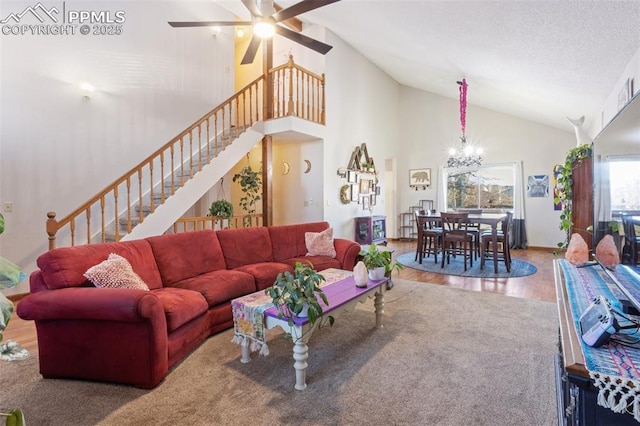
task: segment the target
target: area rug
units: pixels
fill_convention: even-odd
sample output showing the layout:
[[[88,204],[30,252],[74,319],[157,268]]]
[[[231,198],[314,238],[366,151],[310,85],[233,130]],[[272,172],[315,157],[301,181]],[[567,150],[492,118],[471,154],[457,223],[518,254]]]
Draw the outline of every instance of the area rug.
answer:
[[[17,406],[24,410],[28,425],[176,425],[359,425],[363,424],[416,425],[557,425],[553,357],[556,352],[558,324],[556,306],[552,303],[394,279],[395,286],[386,296],[384,327],[376,330],[373,300],[358,305],[355,310],[338,316],[334,326],[318,329],[310,339],[306,391],[295,390],[292,345],[279,331],[268,330],[270,356],[254,357],[248,365],[240,363],[240,348],[231,342],[233,329],[211,337],[169,373],[163,382],[153,390],[142,390],[126,386],[70,380],[42,379],[38,372],[37,353],[24,362],[0,363],[0,412]]]
[[[498,262],[498,274],[494,272],[493,260],[485,261],[485,265],[484,269],[480,270],[480,260],[474,260],[473,268],[469,266],[469,262],[467,262],[467,271],[464,271],[464,265],[461,255],[455,258],[451,256],[449,265],[445,262],[445,267],[441,269],[441,256],[438,257],[438,263],[434,263],[434,257],[424,258],[422,264],[415,260],[415,252],[400,254],[397,258],[397,262],[407,267],[427,272],[469,277],[490,278],[508,278],[521,277],[531,275],[537,272],[537,268],[533,265],[527,262],[517,259],[512,259],[511,269],[508,273],[503,261]]]

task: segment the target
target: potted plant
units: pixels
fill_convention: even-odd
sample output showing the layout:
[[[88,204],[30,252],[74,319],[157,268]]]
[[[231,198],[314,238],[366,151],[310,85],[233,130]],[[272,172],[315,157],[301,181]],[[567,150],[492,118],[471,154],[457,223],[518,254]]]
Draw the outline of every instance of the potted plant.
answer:
[[[222,199],[212,202],[209,211],[210,216],[214,216],[223,219],[230,219],[233,215],[233,205],[229,201]]]
[[[256,202],[262,199],[260,197],[262,185],[260,172],[253,171],[250,165],[242,168],[240,172],[235,174],[232,179],[234,183],[238,181],[245,195],[240,200],[240,205],[247,214],[249,216],[244,220],[245,226],[251,225],[251,218],[255,211]]]
[[[328,299],[320,287],[320,283],[326,279],[310,267],[300,262],[296,262],[293,274],[288,271],[283,273],[279,273],[273,285],[265,290],[265,294],[271,297],[273,303],[278,309],[278,318],[286,318],[289,325],[294,326],[293,317],[301,318],[308,317],[309,323],[312,327],[323,315],[323,309],[319,302],[318,297],[328,307]],[[333,325],[335,319],[331,316],[328,316],[329,325]],[[286,337],[291,339],[291,335],[287,333]]]
[[[12,287],[16,285],[26,277],[24,273],[20,271],[19,267],[6,259],[0,257],[0,290]],[[14,341],[8,341],[0,345],[0,359],[11,361],[16,360],[24,359],[29,356],[28,352]],[[0,342],[3,339],[2,332],[7,326],[13,311],[13,303],[0,291]],[[12,425],[21,426],[25,424],[23,412],[19,409],[15,409],[7,413],[0,412],[0,417],[6,417],[6,425]],[[0,213],[0,235],[4,230],[5,226],[4,217]]]
[[[366,250],[362,250],[360,253],[363,262],[369,272],[369,279],[374,280],[378,280],[382,279],[386,276],[390,276],[392,271],[395,269],[399,271],[404,268],[401,264],[392,261],[392,255],[390,251],[386,250],[379,250],[378,246],[374,244],[370,244]]]

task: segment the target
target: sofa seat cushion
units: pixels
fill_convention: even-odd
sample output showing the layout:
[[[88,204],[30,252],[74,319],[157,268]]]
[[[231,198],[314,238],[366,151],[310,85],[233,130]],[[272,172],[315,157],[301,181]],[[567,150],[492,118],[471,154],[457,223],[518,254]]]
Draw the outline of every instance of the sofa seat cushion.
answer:
[[[163,282],[165,286],[193,277],[213,271],[226,269],[226,264],[215,230],[203,230],[201,231],[187,232],[175,234],[169,234],[147,238],[153,252]]]
[[[224,254],[224,258],[228,269],[235,269],[242,266],[265,262],[270,262],[274,261],[273,250],[269,232],[267,227],[257,227],[254,228],[228,229],[217,231],[217,235]]]
[[[151,293],[158,297],[163,307],[165,314],[168,332],[172,332],[181,326],[205,313],[208,309],[208,305],[203,295],[196,291],[178,288],[167,288],[155,289]]]
[[[302,256],[298,257],[294,257],[289,259],[281,260],[282,263],[285,263],[295,267],[296,262],[299,262],[303,264],[309,264],[315,271],[320,271],[331,268],[342,269],[341,262],[337,259],[326,256]]]
[[[207,301],[209,307],[213,307],[230,301],[235,298],[243,296],[252,293],[256,291],[255,281],[253,276],[245,272],[234,270],[221,270],[207,273],[175,283],[171,286],[191,290],[201,293]]]
[[[277,262],[261,262],[258,263],[242,266],[235,269],[235,270],[247,273],[253,276],[255,280],[256,290],[258,291],[269,287],[273,285],[279,273],[287,271],[293,273],[294,269],[291,265]]]

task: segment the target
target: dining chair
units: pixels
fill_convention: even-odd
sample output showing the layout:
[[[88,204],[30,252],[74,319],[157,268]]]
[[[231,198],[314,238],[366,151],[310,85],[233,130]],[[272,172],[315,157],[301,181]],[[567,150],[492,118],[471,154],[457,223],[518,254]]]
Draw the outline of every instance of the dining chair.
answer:
[[[640,237],[636,234],[635,223],[630,214],[621,214],[621,218],[624,232],[625,243],[623,247],[623,262],[627,261],[633,265],[637,265],[638,261],[640,241]]]
[[[430,218],[431,215],[435,215],[435,210],[426,210],[419,218],[423,232],[423,237],[422,256],[420,256],[419,262],[421,265],[423,256],[429,257],[432,253],[434,256],[434,263],[438,263],[438,253],[440,252],[442,245],[442,228],[439,224],[439,219]]]
[[[480,224],[472,224],[470,223],[467,228],[468,232],[474,235],[475,241],[475,250],[476,260],[480,256],[481,252],[480,241],[480,236],[482,229]],[[478,208],[459,208],[455,210],[458,212],[465,212],[471,214],[482,214],[484,209]]]
[[[496,241],[497,241],[496,246],[497,259],[504,261],[507,272],[511,272],[510,239],[513,217],[513,212],[509,211],[501,225],[501,229],[496,231],[497,236]],[[485,260],[489,259],[493,259],[493,230],[486,230],[481,232],[481,269],[483,269],[485,264]]]
[[[465,212],[440,212],[443,227],[442,238],[442,253],[441,268],[444,268],[445,257],[448,265],[452,254],[455,258],[458,254],[463,256],[464,270],[467,271],[467,258],[469,259],[470,267],[473,267],[474,248],[475,238],[473,234],[468,232],[468,217],[469,213]]]

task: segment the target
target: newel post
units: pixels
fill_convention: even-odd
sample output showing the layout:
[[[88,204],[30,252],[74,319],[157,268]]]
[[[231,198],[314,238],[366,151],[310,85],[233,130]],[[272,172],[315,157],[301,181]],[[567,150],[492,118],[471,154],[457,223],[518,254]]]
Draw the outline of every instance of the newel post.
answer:
[[[321,110],[321,114],[320,121],[321,119],[321,124],[326,124],[325,121],[325,75],[326,74],[322,73],[321,85],[322,89]]]
[[[48,235],[49,245],[49,250],[53,250],[55,247],[56,235],[58,228],[57,224],[59,224],[55,218],[56,216],[56,212],[48,212],[47,215],[48,218],[46,222],[46,231]]]
[[[287,67],[289,71],[289,98],[287,108],[287,115],[290,116],[294,115],[293,89],[294,69],[294,65],[293,56],[289,54],[289,60],[287,64]]]

